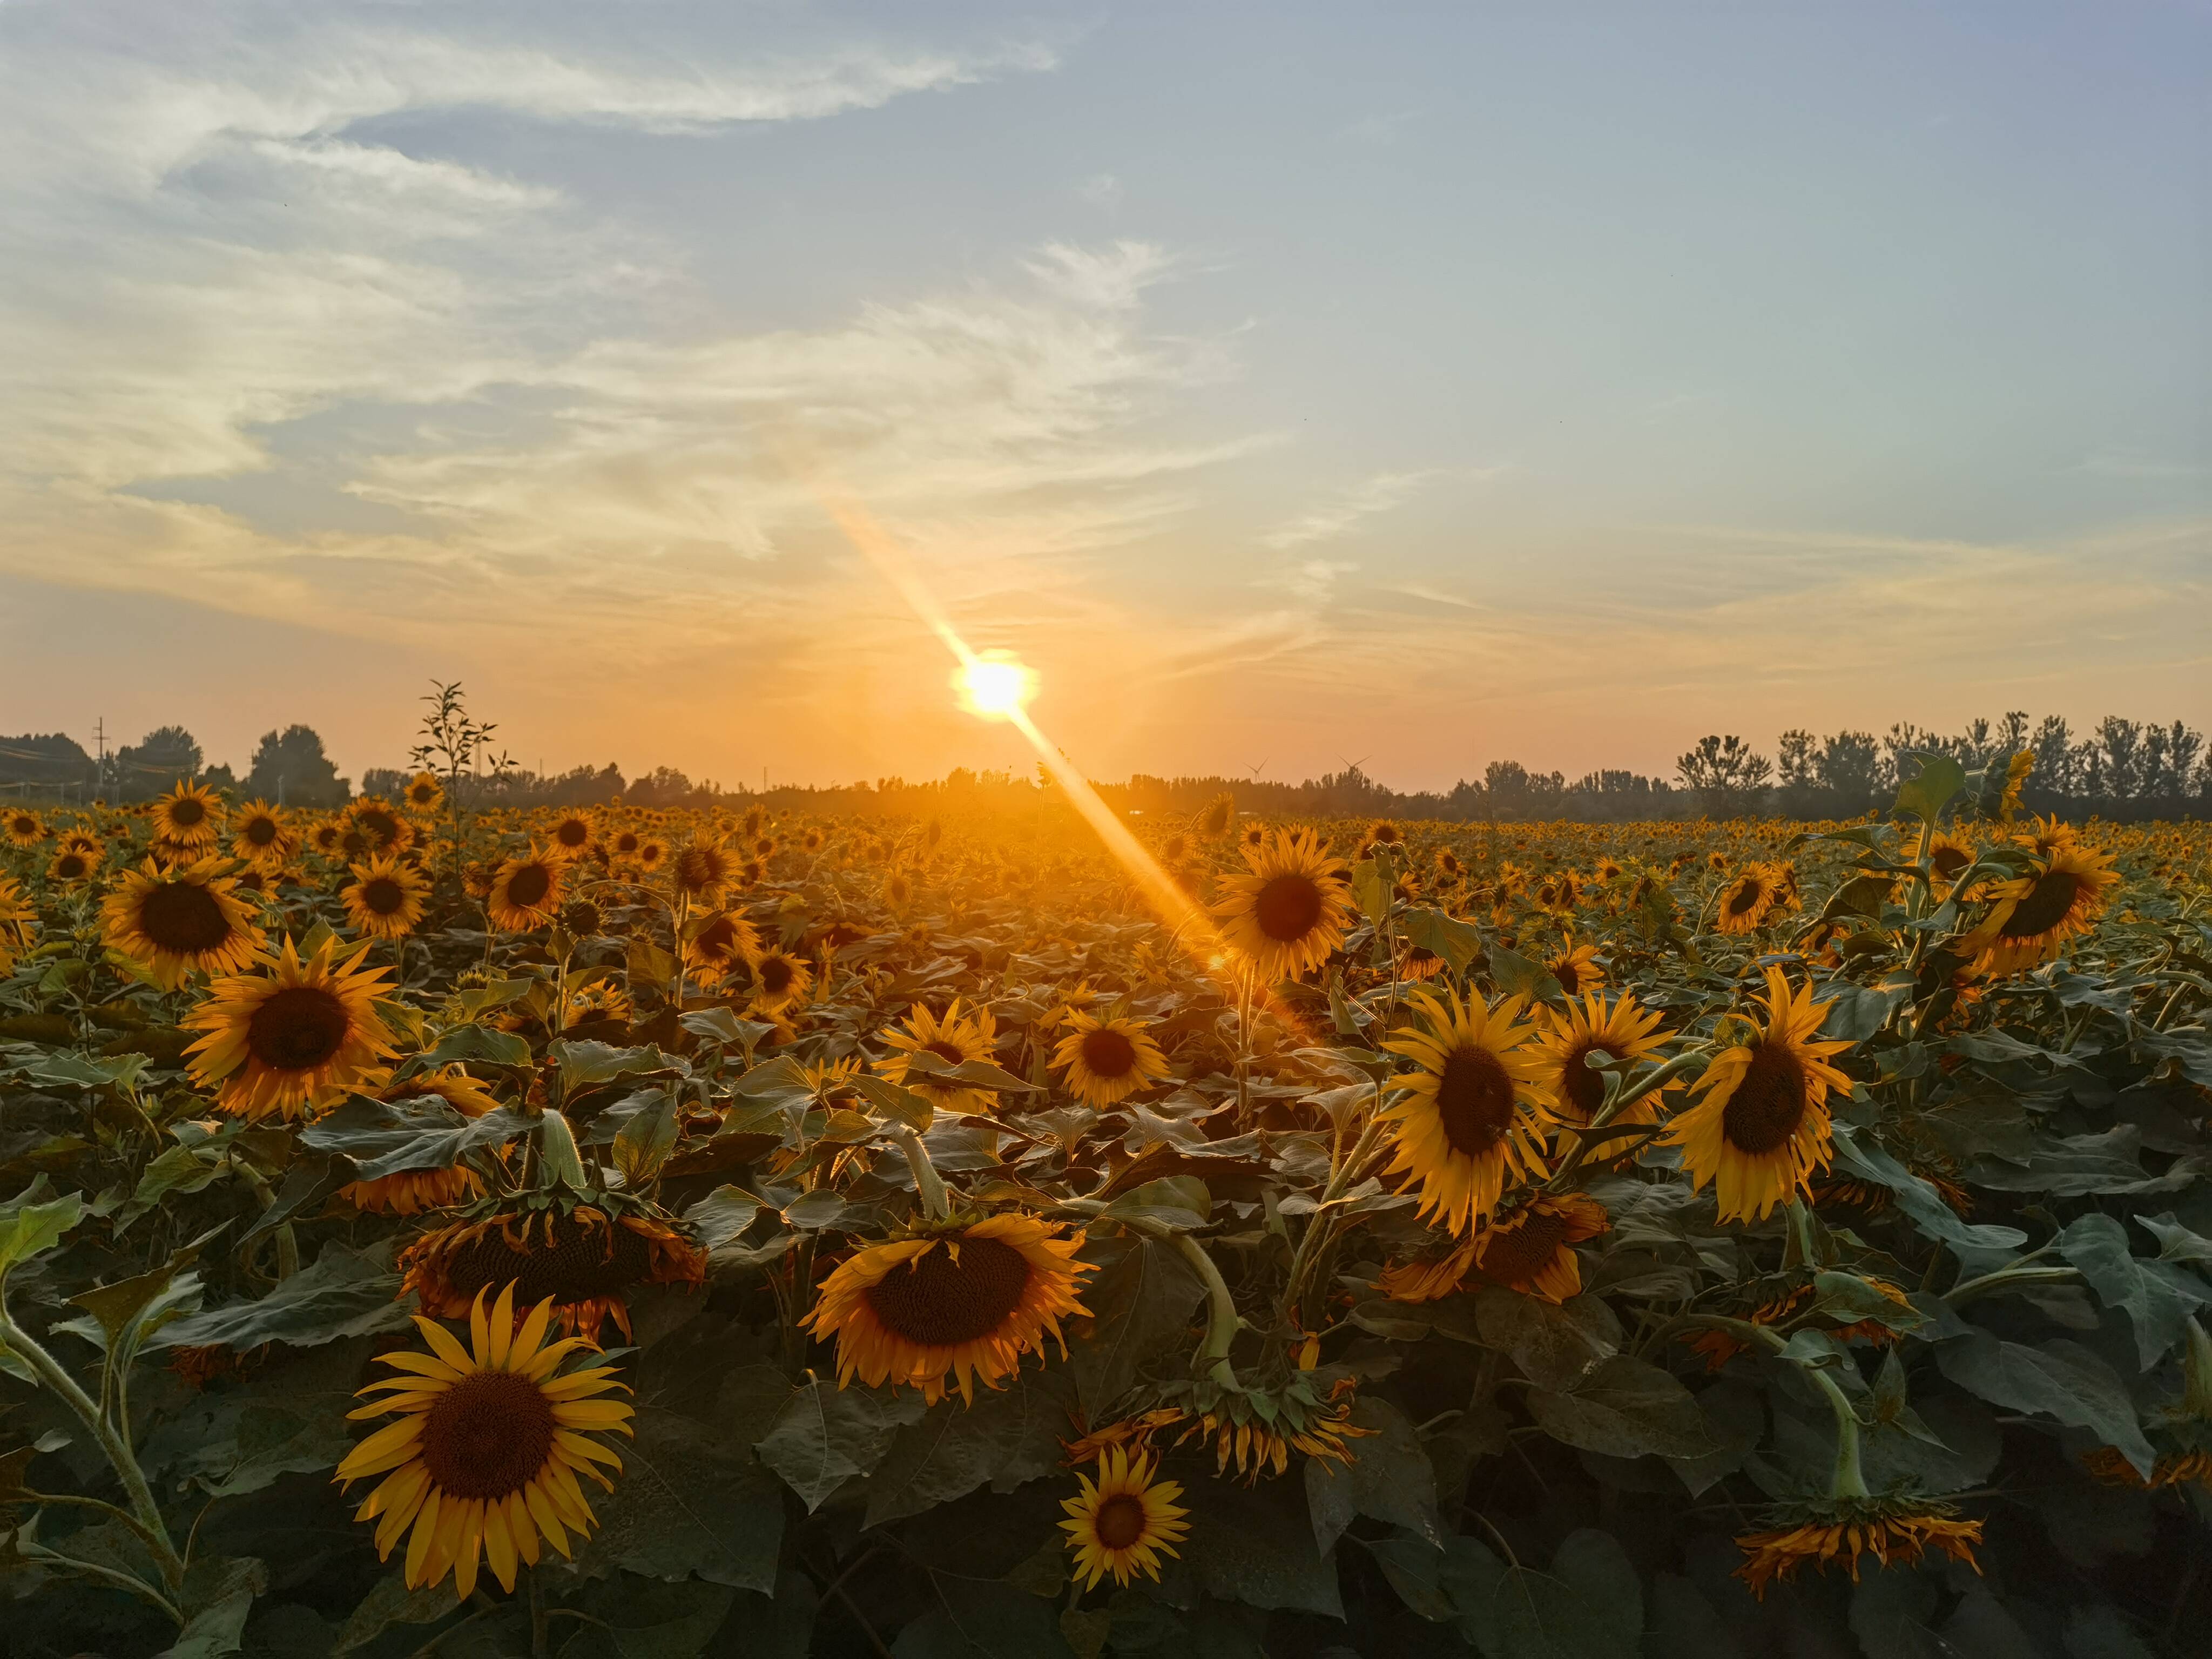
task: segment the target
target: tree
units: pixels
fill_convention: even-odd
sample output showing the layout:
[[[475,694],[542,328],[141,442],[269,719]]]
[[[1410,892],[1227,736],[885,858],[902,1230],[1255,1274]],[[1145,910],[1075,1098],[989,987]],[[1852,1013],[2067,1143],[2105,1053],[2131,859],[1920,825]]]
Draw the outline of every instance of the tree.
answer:
[[[2031,780],[2038,791],[2061,796],[2070,793],[2075,780],[2073,747],[2069,723],[2063,716],[2047,714],[2034,730],[2028,744],[2036,757]]]
[[[82,786],[94,782],[94,762],[81,745],[63,733],[25,734],[15,737],[0,737],[0,785],[27,784],[50,787]]]
[[[337,774],[335,764],[325,756],[322,739],[312,727],[296,722],[281,732],[271,730],[262,738],[251,763],[245,787],[247,793],[259,799],[287,805],[325,808],[343,804],[351,795],[349,781]]]
[[[1783,732],[1778,739],[1778,780],[1784,787],[1805,789],[1815,783],[1819,756],[1818,741],[1810,731],[1794,729]]]
[[[112,760],[118,799],[144,799],[167,790],[176,781],[195,779],[202,769],[203,752],[194,736],[180,726],[168,725],[149,731],[137,744],[120,747]]]
[[[1756,754],[1739,736],[1708,735],[1678,759],[1678,771],[1686,787],[1698,793],[1705,809],[1720,816],[1738,817],[1752,810],[1772,774],[1772,763],[1765,757]]]

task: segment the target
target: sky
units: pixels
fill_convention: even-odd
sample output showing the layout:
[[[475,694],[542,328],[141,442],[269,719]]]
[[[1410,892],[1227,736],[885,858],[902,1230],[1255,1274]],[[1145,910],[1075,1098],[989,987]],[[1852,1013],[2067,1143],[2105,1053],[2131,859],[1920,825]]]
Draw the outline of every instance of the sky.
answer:
[[[261,732],[306,720],[347,771],[401,763],[431,680],[459,680],[521,763],[815,783],[1030,763],[1022,738],[956,706],[945,648],[831,514],[863,508],[963,637],[1036,670],[1036,724],[1093,777],[1221,772],[1297,781],[1355,762],[1398,787],[1444,787],[1493,761],[1662,773],[1702,733],[1957,726],[2008,710],[2212,722],[2212,4],[2165,3],[1032,5],[172,3],[3,0],[0,28],[0,730],[135,736],[175,720],[241,770]]]

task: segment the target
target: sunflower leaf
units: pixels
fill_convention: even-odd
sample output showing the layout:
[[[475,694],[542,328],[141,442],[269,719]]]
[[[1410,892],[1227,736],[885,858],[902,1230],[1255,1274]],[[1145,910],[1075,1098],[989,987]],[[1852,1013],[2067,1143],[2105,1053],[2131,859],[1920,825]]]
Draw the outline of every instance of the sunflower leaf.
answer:
[[[842,1389],[825,1379],[813,1379],[793,1392],[755,1448],[759,1459],[779,1475],[811,1513],[849,1478],[872,1474],[901,1429],[921,1420],[926,1409],[921,1396],[911,1390],[894,1393],[858,1388]]]
[[[1555,1000],[1565,994],[1559,980],[1544,966],[1501,945],[1492,945],[1488,953],[1489,973],[1500,996],[1522,996],[1532,1004]]]
[[[1901,781],[1893,811],[1896,813],[1910,813],[1932,824],[1938,819],[1945,805],[1965,787],[1966,774],[1959,763],[1948,756],[1918,750],[1907,751],[1920,765],[1916,776]]]
[[[1100,1220],[1147,1221],[1173,1231],[1188,1231],[1207,1224],[1213,1200],[1204,1182],[1193,1176],[1175,1176],[1148,1182],[1116,1197],[1100,1213]]]
[[[1666,1456],[1697,1459],[1715,1449],[1696,1401],[1674,1376],[1646,1362],[1625,1354],[1602,1360],[1571,1393],[1531,1387],[1525,1400],[1531,1416],[1553,1438],[1582,1449],[1630,1459],[1653,1453]]]

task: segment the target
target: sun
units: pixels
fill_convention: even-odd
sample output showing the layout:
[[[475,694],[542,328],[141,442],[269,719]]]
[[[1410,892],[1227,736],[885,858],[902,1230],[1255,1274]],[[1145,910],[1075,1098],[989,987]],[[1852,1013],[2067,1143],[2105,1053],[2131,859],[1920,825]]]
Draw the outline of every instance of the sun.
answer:
[[[953,683],[963,708],[983,719],[1009,720],[1024,708],[1035,692],[1036,677],[1032,671],[1006,653],[994,651],[968,657],[954,672]]]

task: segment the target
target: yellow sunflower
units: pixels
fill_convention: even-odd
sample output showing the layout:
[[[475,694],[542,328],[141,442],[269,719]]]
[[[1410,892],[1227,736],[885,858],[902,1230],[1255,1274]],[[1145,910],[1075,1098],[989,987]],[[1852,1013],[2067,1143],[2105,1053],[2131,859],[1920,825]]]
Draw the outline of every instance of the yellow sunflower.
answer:
[[[2027,970],[2063,953],[2068,941],[2089,932],[2106,905],[2109,892],[2121,879],[2111,855],[2069,843],[2054,845],[2029,874],[1990,886],[1990,909],[1964,943],[1979,953],[1973,966],[1978,973],[2000,977]]]
[[[1604,1101],[1605,1078],[1585,1063],[1593,1054],[1613,1061],[1641,1061],[1663,1047],[1668,1037],[1658,1030],[1663,1018],[1658,1011],[1642,1009],[1632,994],[1624,994],[1608,1008],[1595,991],[1575,1001],[1570,1001],[1564,1014],[1549,1009],[1539,1010],[1542,1063],[1536,1075],[1560,1121],[1573,1127],[1589,1126]],[[1657,1097],[1649,1095],[1613,1120],[1624,1123],[1649,1123],[1658,1119]]]
[[[368,851],[383,854],[395,854],[407,850],[416,840],[416,829],[402,812],[381,797],[364,797],[348,809],[347,818],[349,827],[367,839],[364,848],[346,848],[353,852]]]
[[[420,770],[410,778],[404,792],[404,801],[408,810],[424,814],[434,812],[442,805],[444,794],[443,787],[435,775],[427,770]]]
[[[384,969],[367,967],[365,945],[341,956],[337,940],[328,940],[304,963],[288,939],[280,955],[262,957],[262,971],[226,976],[212,982],[208,998],[179,1023],[185,1028],[206,1033],[185,1052],[193,1083],[201,1087],[221,1085],[214,1107],[217,1111],[257,1121],[276,1115],[289,1119],[312,1115],[395,1053],[392,1035],[375,1006],[378,995],[387,988]]]
[[[414,1317],[429,1352],[406,1350],[375,1356],[402,1374],[372,1382],[358,1392],[385,1396],[348,1414],[356,1420],[398,1414],[359,1444],[339,1463],[335,1478],[343,1487],[378,1474],[386,1477],[356,1511],[356,1520],[377,1519],[376,1541],[380,1561],[412,1528],[404,1563],[409,1589],[434,1588],[452,1572],[458,1602],[475,1593],[481,1559],[505,1590],[514,1589],[518,1564],[536,1565],[543,1540],[569,1559],[569,1533],[584,1538],[597,1523],[576,1477],[584,1474],[611,1491],[602,1467],[620,1471],[622,1460],[595,1436],[630,1432],[631,1406],[598,1397],[623,1388],[607,1364],[561,1370],[568,1357],[592,1346],[578,1337],[547,1343],[550,1304],[539,1302],[516,1327],[511,1284],[501,1290],[488,1316],[481,1294],[469,1310],[472,1352],[431,1319]]]
[[[1068,1518],[1059,1524],[1069,1534],[1066,1547],[1074,1554],[1073,1575],[1087,1591],[1110,1571],[1118,1585],[1127,1587],[1133,1570],[1158,1580],[1160,1554],[1180,1555],[1175,1547],[1188,1533],[1187,1511],[1174,1502],[1183,1492],[1179,1483],[1154,1480],[1156,1464],[1150,1454],[1113,1448],[1099,1452],[1097,1481],[1079,1474],[1079,1494],[1061,1503]]]
[[[225,809],[215,791],[179,779],[170,792],[154,801],[152,811],[155,836],[167,846],[190,854],[212,850],[222,825]]]
[[[241,809],[233,826],[232,853],[257,867],[265,869],[281,867],[298,848],[299,838],[290,827],[283,810],[257,799]]]
[[[811,987],[813,972],[810,962],[778,948],[758,949],[747,958],[755,987],[754,1003],[762,1009],[781,1009],[794,1002],[804,1000]]]
[[[386,856],[349,866],[354,879],[341,890],[340,896],[352,929],[372,939],[397,939],[411,933],[422,919],[428,885],[419,869],[395,856]]]
[[[1513,996],[1492,1009],[1478,994],[1437,995],[1424,987],[1411,993],[1423,1019],[1386,1042],[1386,1048],[1413,1061],[1416,1068],[1390,1079],[1401,1096],[1382,1115],[1397,1127],[1397,1150],[1390,1170],[1419,1182],[1419,1214],[1438,1217],[1454,1232],[1468,1232],[1495,1208],[1508,1177],[1525,1181],[1544,1171],[1543,1137],[1553,1122],[1549,1098],[1536,1080],[1544,1056],[1530,1045],[1536,1029],[1518,1020],[1523,999]]]
[[[0,974],[11,972],[16,951],[27,948],[37,927],[37,911],[15,879],[0,875]]]
[[[3,833],[9,843],[19,848],[28,848],[39,845],[45,838],[47,832],[42,821],[36,813],[18,807],[0,817],[0,833]]]
[[[104,859],[104,849],[96,842],[88,848],[68,842],[59,848],[46,866],[46,877],[51,881],[64,886],[72,886],[93,878],[100,872]]]
[[[725,911],[714,914],[685,940],[684,953],[686,968],[695,977],[712,983],[726,976],[740,960],[749,960],[761,951],[761,940],[752,923],[732,912]]]
[[[1560,952],[1545,964],[1570,999],[1587,994],[1605,982],[1605,971],[1596,960],[1596,946],[1586,944],[1575,945],[1570,938]]]
[[[508,932],[527,932],[547,924],[558,914],[562,902],[565,860],[534,847],[527,855],[506,860],[499,866],[485,904],[493,926]]]
[[[1056,1045],[1051,1064],[1064,1072],[1066,1084],[1077,1098],[1096,1107],[1108,1107],[1173,1074],[1163,1053],[1140,1021],[1127,1018],[1102,1021],[1079,1010],[1070,1009],[1066,1017],[1067,1032]]]
[[[1931,836],[1929,850],[1933,890],[1939,897],[1948,893],[1964,872],[1974,862],[1975,852],[1972,846],[1951,834],[1939,830]]]
[[[572,991],[562,1004],[564,1029],[595,1021],[629,1022],[635,1011],[629,996],[619,987],[602,980]]]
[[[514,1281],[525,1299],[551,1299],[555,1316],[565,1328],[594,1339],[610,1317],[628,1339],[632,1332],[624,1292],[652,1282],[697,1287],[704,1282],[706,1255],[685,1233],[648,1214],[578,1204],[569,1207],[501,1211],[473,1221],[460,1219],[426,1233],[404,1249],[398,1259],[404,1291],[413,1291],[427,1310],[441,1317],[459,1317],[486,1288]]]
[[[1074,1257],[1082,1238],[1027,1215],[996,1215],[939,1232],[864,1248],[838,1267],[823,1284],[815,1307],[804,1322],[819,1340],[836,1337],[840,1387],[857,1376],[868,1386],[918,1387],[931,1405],[945,1396],[949,1376],[970,1404],[976,1378],[993,1389],[1018,1370],[1025,1352],[1042,1353],[1047,1336],[1066,1346],[1059,1327],[1063,1317],[1089,1316],[1077,1298],[1079,1276],[1093,1269]]]
[[[572,859],[582,857],[594,838],[595,827],[590,814],[580,811],[568,811],[557,817],[547,833],[550,847],[558,854]]]
[[[1325,844],[1312,830],[1274,830],[1259,845],[1247,844],[1243,850],[1249,873],[1224,878],[1224,896],[1213,908],[1225,938],[1266,982],[1297,978],[1321,963],[1341,943],[1348,915],[1348,885],[1344,861],[1328,856]]]
[[[1693,1088],[1703,1097],[1677,1116],[1663,1139],[1681,1150],[1683,1164],[1697,1189],[1715,1182],[1721,1220],[1759,1219],[1797,1190],[1808,1188],[1813,1171],[1826,1167],[1832,1154],[1831,1119],[1826,1103],[1830,1088],[1849,1089],[1848,1080],[1827,1060],[1850,1044],[1814,1040],[1832,1003],[1814,1003],[1810,985],[1794,994],[1780,968],[1768,967],[1763,1002],[1767,1016],[1747,1042],[1728,1048],[1714,1059]]]
[[[668,858],[668,866],[676,891],[700,906],[717,903],[738,876],[738,861],[726,845],[711,837],[697,837],[682,843]],[[646,863],[641,848],[640,863]]]
[[[125,872],[101,908],[106,945],[138,965],[163,990],[175,990],[191,973],[233,973],[245,967],[262,948],[266,938],[246,904],[236,896],[237,881],[227,874],[232,861],[210,857],[189,865],[162,866],[150,857],[140,870]]]
[[[1726,935],[1750,934],[1764,923],[1781,897],[1773,870],[1761,862],[1748,866],[1720,895],[1714,925],[1717,931]]]
[[[996,1109],[996,1092],[962,1084],[935,1082],[912,1069],[911,1056],[926,1051],[950,1067],[971,1060],[995,1061],[996,1022],[989,1009],[979,1007],[963,1015],[960,999],[954,998],[940,1018],[919,1002],[913,1005],[903,1029],[894,1028],[884,1033],[884,1041],[893,1051],[877,1064],[884,1075],[922,1097],[937,1110],[957,1115],[988,1115]]]
[[[306,833],[307,842],[319,854],[325,857],[337,857],[343,852],[348,825],[341,819],[326,817],[316,821],[310,825]]]
[[[1571,1246],[1611,1230],[1606,1210],[1595,1200],[1581,1193],[1539,1193],[1505,1217],[1481,1228],[1475,1236],[1470,1270],[1485,1280],[1556,1305],[1580,1293],[1580,1262]]]
[[[1846,1565],[1854,1582],[1858,1581],[1861,1557],[1870,1554],[1883,1566],[1915,1565],[1931,1549],[1980,1571],[1972,1550],[1982,1542],[1983,1523],[1959,1519],[1953,1505],[1923,1498],[1885,1496],[1825,1499],[1790,1517],[1793,1524],[1736,1539],[1747,1559],[1735,1571],[1761,1601],[1772,1581],[1790,1579],[1801,1567],[1809,1564],[1824,1571],[1831,1565]]]

